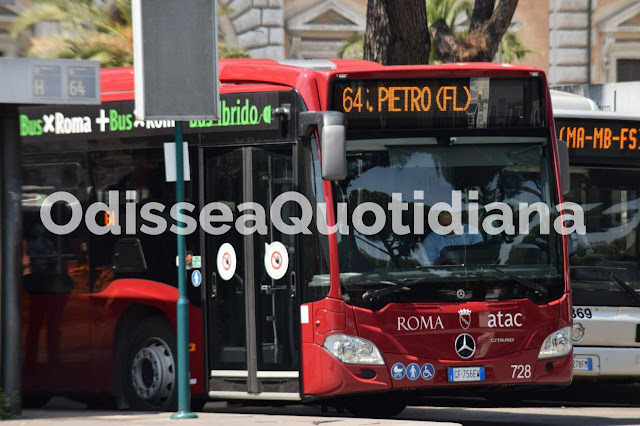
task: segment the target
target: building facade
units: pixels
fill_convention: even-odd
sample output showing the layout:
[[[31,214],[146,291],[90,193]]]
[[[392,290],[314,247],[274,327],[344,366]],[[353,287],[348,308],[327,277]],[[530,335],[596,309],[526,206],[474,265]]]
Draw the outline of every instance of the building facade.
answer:
[[[636,81],[640,79],[640,0],[549,0],[549,7],[549,71],[550,81],[554,84],[606,83]]]
[[[640,80],[640,0],[520,0],[511,27],[529,51],[521,62],[547,71],[551,85],[623,82]],[[252,57],[280,59],[322,59],[336,57],[339,48],[349,37],[365,31],[367,0],[217,0],[230,11],[219,20],[227,45],[246,49]],[[0,56],[17,56],[24,55],[27,37],[17,41],[11,39],[6,32],[19,12],[28,6],[28,0],[12,0],[7,4],[0,3]],[[39,35],[48,28],[44,25],[34,31]],[[465,24],[464,19],[458,19],[458,23]]]

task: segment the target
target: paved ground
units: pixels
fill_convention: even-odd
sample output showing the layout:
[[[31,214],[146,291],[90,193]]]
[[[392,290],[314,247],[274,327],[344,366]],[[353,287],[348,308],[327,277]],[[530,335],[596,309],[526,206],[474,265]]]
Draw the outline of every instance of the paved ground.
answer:
[[[185,420],[180,423],[198,425],[204,424],[242,426],[256,426],[273,424],[347,426],[374,425],[443,425],[458,424],[478,426],[493,425],[640,425],[640,385],[622,385],[596,386],[580,383],[560,392],[547,392],[534,395],[522,402],[507,404],[503,402],[492,402],[476,397],[433,397],[420,399],[393,420],[358,419],[330,408],[325,414],[317,407],[309,406],[271,407],[230,405],[220,402],[206,404],[205,413],[199,413],[198,420]],[[64,400],[53,400],[42,410],[25,410],[24,416],[8,422],[8,424],[47,425],[64,425],[68,423],[105,426],[124,424],[133,425],[147,425],[176,424],[169,419],[169,413],[143,413],[85,411],[84,405]]]

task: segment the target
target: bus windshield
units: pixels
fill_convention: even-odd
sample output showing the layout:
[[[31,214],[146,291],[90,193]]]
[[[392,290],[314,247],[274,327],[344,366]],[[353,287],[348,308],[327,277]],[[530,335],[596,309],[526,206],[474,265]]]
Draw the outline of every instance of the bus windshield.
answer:
[[[456,300],[457,289],[466,288],[474,291],[466,292],[471,300],[500,300],[532,296],[532,290],[514,280],[514,276],[537,282],[548,289],[556,297],[562,292],[560,240],[553,232],[541,232],[541,215],[530,214],[527,229],[519,229],[522,204],[542,203],[554,215],[554,186],[549,164],[548,144],[544,138],[470,137],[456,139],[449,145],[443,145],[432,138],[402,138],[349,140],[347,144],[348,178],[334,184],[334,200],[339,214],[339,203],[344,203],[350,232],[346,235],[339,233],[338,251],[343,291],[356,305],[364,292],[420,280],[420,285],[413,285],[402,291],[385,293],[391,301],[429,301]],[[429,225],[429,211],[436,203],[443,202],[455,206],[456,190],[460,201],[460,223],[453,233],[440,235]],[[357,208],[365,203],[377,204],[385,213],[384,226],[371,232],[359,232],[353,222],[358,219]],[[514,216],[511,230],[494,214],[502,212],[486,206],[497,201],[508,207]],[[407,203],[401,214],[402,223],[394,222],[389,206],[393,199]],[[362,215],[362,225],[374,227],[378,221],[374,212],[368,211]],[[434,212],[432,216],[444,226],[452,223],[452,214]],[[495,266],[509,274],[500,273]]]
[[[569,252],[571,265],[607,268],[629,286],[640,293],[640,242],[639,238],[640,226],[640,170],[628,168],[604,167],[576,167],[572,167],[571,190],[567,198],[580,204],[585,212],[586,235],[572,234],[569,243]],[[572,271],[572,281],[574,289],[574,301],[576,305],[617,306],[637,306],[637,301],[604,275],[587,269]]]

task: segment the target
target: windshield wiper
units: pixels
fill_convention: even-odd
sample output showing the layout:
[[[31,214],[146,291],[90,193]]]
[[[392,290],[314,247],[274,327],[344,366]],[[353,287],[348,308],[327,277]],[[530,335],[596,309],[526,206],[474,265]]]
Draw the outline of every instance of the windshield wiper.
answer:
[[[499,268],[503,265],[489,264],[475,264],[471,265],[461,264],[456,265],[426,265],[418,267],[420,269],[440,269],[456,267],[488,268],[498,272],[524,286],[533,290],[541,295],[545,295],[549,292],[546,287],[540,284],[522,277],[517,276]]]
[[[413,285],[422,283],[430,281],[424,278],[417,279],[405,282],[393,282],[394,286],[381,289],[373,290],[368,291],[363,294],[362,298],[365,302],[372,303],[376,301],[381,297],[385,295],[399,291],[412,286]]]
[[[529,288],[542,295],[546,295],[548,292],[547,288],[542,285],[530,280],[514,275],[499,268],[499,265],[489,264],[472,265],[459,264],[455,265],[429,265],[419,266],[418,269],[437,269],[466,268],[470,267],[477,268],[487,268],[498,272],[504,275],[520,284]],[[381,297],[385,295],[403,290],[414,285],[431,281],[432,280],[425,277],[406,282],[398,283],[395,286],[382,289],[367,291],[362,297],[365,302],[372,302],[377,300]]]
[[[624,268],[616,268],[600,266],[584,266],[581,265],[577,266],[570,266],[570,270],[590,270],[595,272],[599,272],[608,278],[617,285],[625,292],[640,306],[640,295],[630,286],[611,271],[614,270],[624,270]]]

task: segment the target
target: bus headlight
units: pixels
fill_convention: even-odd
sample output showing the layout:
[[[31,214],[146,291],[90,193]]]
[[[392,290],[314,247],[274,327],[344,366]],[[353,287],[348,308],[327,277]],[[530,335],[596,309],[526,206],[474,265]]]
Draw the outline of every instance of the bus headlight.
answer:
[[[584,336],[585,330],[581,323],[578,322],[573,324],[572,335],[572,339],[575,343],[576,342],[580,341],[583,337]]]
[[[540,350],[538,358],[540,359],[564,356],[570,353],[572,349],[572,327],[568,326],[552,333],[545,339]]]
[[[341,334],[333,334],[326,338],[322,346],[336,357],[340,361],[347,364],[357,364],[384,365],[384,361],[381,353],[374,343],[368,340],[358,337]]]

